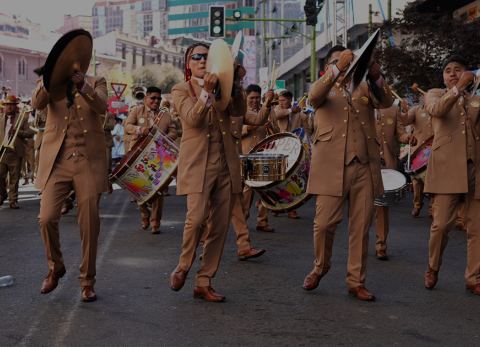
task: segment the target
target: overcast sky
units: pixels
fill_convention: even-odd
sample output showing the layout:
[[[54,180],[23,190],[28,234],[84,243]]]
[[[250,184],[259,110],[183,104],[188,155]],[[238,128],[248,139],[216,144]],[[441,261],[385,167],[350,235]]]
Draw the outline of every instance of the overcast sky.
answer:
[[[0,0],[0,12],[8,14],[13,14],[22,15],[22,17],[29,18],[34,22],[40,23],[47,29],[56,29],[63,24],[63,16],[66,14],[73,14],[71,15],[83,14],[90,15],[91,13],[92,6],[95,0]]]

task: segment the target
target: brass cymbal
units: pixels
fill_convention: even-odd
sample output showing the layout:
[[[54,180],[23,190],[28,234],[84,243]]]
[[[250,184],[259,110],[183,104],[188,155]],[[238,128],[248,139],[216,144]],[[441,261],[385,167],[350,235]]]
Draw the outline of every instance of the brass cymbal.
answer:
[[[233,85],[234,73],[234,62],[231,51],[227,43],[223,39],[218,39],[213,41],[209,49],[206,67],[207,72],[217,75],[220,87],[220,99],[215,101],[215,107],[221,111],[225,111],[230,102]]]
[[[88,70],[92,54],[93,44],[93,40],[91,34],[87,31],[82,29],[78,29],[69,32],[62,36],[56,43],[50,52],[45,63],[43,70],[43,78],[44,86],[50,94],[51,99],[55,101],[61,100],[66,96],[67,82],[75,72],[81,72],[85,74]]]

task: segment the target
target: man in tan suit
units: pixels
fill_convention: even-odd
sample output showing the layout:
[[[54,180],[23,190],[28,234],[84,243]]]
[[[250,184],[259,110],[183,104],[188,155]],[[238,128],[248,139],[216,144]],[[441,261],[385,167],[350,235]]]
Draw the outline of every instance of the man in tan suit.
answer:
[[[187,274],[191,267],[195,258],[195,253],[201,237],[202,226],[209,215],[212,221],[204,247],[201,263],[195,279],[194,296],[208,301],[219,302],[225,301],[225,297],[215,292],[211,284],[211,280],[217,271],[222,253],[229,224],[233,202],[233,194],[240,194],[242,189],[238,148],[239,142],[232,134],[231,125],[238,120],[234,117],[244,117],[246,112],[246,105],[244,93],[239,82],[245,72],[241,67],[237,68],[232,98],[225,112],[217,109],[213,92],[218,82],[217,75],[206,73],[206,60],[209,49],[208,44],[198,43],[189,47],[185,54],[185,68],[186,82],[178,84],[172,89],[173,102],[181,120],[183,132],[181,143],[177,179],[177,195],[187,195],[187,212],[183,237],[182,249],[178,265],[170,276],[170,289],[177,291],[183,287]],[[243,124],[261,124],[263,120],[256,117],[245,117]]]
[[[23,120],[19,125],[18,134],[13,144],[13,148],[2,149],[3,157],[0,163],[0,206],[7,197],[7,175],[8,177],[8,191],[9,205],[11,209],[18,209],[18,189],[21,172],[21,168],[22,160],[25,154],[25,145],[24,140],[33,137],[34,133],[29,127],[28,120],[28,113],[26,113]],[[18,98],[13,95],[9,95],[3,101],[4,113],[0,115],[0,143],[7,144],[10,139],[12,139],[16,131],[16,123],[19,119],[20,115],[17,106],[19,102]]]
[[[33,136],[24,139],[25,150],[25,154],[22,161],[22,176],[24,179],[23,185],[27,185],[29,182],[29,180],[34,181],[34,141]],[[29,124],[30,131],[31,129],[33,135],[34,133]]]
[[[432,117],[432,125],[434,133],[434,139],[427,169],[425,187],[425,192],[435,194],[433,205],[433,220],[430,231],[428,268],[425,274],[425,287],[433,290],[438,280],[438,274],[442,260],[442,255],[448,240],[448,233],[453,225],[455,220],[458,205],[461,199],[465,199],[465,208],[467,235],[467,264],[465,272],[466,288],[475,294],[480,296],[480,150],[480,123],[479,119],[480,103],[480,97],[471,95],[465,90],[474,80],[476,75],[466,70],[467,63],[462,57],[453,55],[444,62],[443,77],[447,89],[433,89],[428,92],[425,98],[425,108]]]
[[[411,151],[413,153],[420,147],[433,137],[433,131],[431,121],[431,117],[425,109],[423,99],[421,103],[410,108],[407,113],[402,113],[401,117],[404,125],[413,125],[413,135],[417,140],[417,145],[412,148]],[[412,178],[413,194],[413,208],[411,212],[413,217],[418,217],[423,206],[424,194],[424,182],[422,178],[418,177]]]
[[[103,116],[105,117],[103,126],[104,134],[105,134],[106,150],[107,163],[108,173],[110,175],[112,168],[112,148],[114,144],[113,141],[113,136],[111,132],[114,128],[116,123],[114,114],[107,113]],[[110,195],[113,191],[112,184],[109,180],[108,185],[108,189],[107,191]]]
[[[144,104],[131,109],[125,123],[125,131],[130,137],[130,146],[129,150],[141,139],[149,133],[151,127],[155,124],[162,133],[166,134],[174,142],[176,138],[176,131],[169,112],[165,107],[160,109],[161,95],[161,90],[156,87],[148,87],[146,93],[144,100]],[[139,206],[141,214],[141,220],[142,229],[146,229],[151,225],[152,234],[159,234],[163,207],[163,203],[164,199],[163,195],[155,194],[148,202]],[[148,206],[149,202],[152,207],[151,212]]]
[[[270,115],[269,116],[269,122],[265,125],[259,126],[243,125],[242,130],[242,152],[244,155],[249,153],[251,149],[268,135],[267,127],[271,126],[274,132],[279,132],[279,130],[271,120]],[[261,98],[261,88],[257,85],[251,85],[246,88],[247,100],[247,112],[262,117],[265,112],[271,113],[271,103],[273,98],[273,94],[269,94],[269,99],[265,98],[265,102],[262,106],[260,102]],[[258,210],[256,230],[267,232],[274,232],[274,228],[268,225],[268,209],[264,207],[261,203],[257,203]],[[248,218],[252,203],[254,199],[254,193],[253,189],[246,185],[243,187],[243,207],[247,220]]]
[[[275,127],[281,132],[291,132],[297,128],[304,128],[307,134],[312,134],[312,126],[310,117],[303,113],[301,109],[298,105],[292,105],[293,94],[287,90],[279,92],[278,101],[278,105],[273,109],[272,119]],[[290,219],[298,219],[299,217],[295,209],[287,213]]]
[[[58,226],[63,202],[72,189],[76,192],[78,211],[77,215],[80,232],[82,251],[82,259],[80,270],[81,299],[85,302],[97,300],[93,286],[95,282],[97,245],[100,226],[99,209],[100,194],[106,191],[108,186],[107,166],[105,152],[105,138],[102,126],[102,114],[106,113],[107,88],[105,78],[86,77],[80,72],[75,72],[71,78],[72,90],[72,97],[53,101],[41,81],[33,92],[32,105],[37,109],[48,107],[47,119],[40,154],[40,159],[36,183],[36,187],[43,191],[40,205],[39,222],[48,262],[49,272],[42,285],[41,293],[45,294],[55,290],[59,280],[66,272],[60,247]]]
[[[347,284],[350,294],[361,300],[372,301],[376,298],[365,287],[365,274],[368,251],[368,233],[374,209],[373,204],[374,198],[383,194],[383,186],[381,177],[379,148],[376,136],[374,108],[389,108],[393,101],[388,87],[384,81],[377,63],[371,65],[366,82],[362,82],[352,93],[350,81],[343,81],[344,74],[354,57],[352,52],[341,46],[334,46],[327,55],[326,60],[328,64],[326,73],[312,85],[309,94],[309,100],[315,111],[312,141],[312,157],[307,192],[316,195],[316,212],[314,222],[314,242],[315,258],[313,270],[306,276],[303,286],[304,290],[314,290],[318,285],[320,280],[330,269],[333,243],[336,226],[342,219],[345,204],[348,199],[349,220],[348,224],[349,240],[349,253],[347,267]]]
[[[377,137],[380,142],[380,152],[383,168],[395,170],[399,170],[399,165],[400,143],[409,144],[411,137],[406,132],[400,118],[400,109],[399,105],[394,105],[388,109],[376,110],[376,129]],[[380,260],[388,260],[387,249],[387,239],[389,231],[389,206],[375,206],[376,218],[376,257]],[[412,136],[412,141],[415,141]]]

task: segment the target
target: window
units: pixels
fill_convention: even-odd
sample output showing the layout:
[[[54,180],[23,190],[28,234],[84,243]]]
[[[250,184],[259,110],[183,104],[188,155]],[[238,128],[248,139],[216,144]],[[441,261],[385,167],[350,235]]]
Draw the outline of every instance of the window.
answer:
[[[19,78],[24,79],[26,79],[27,75],[26,73],[27,69],[27,63],[25,58],[23,57],[21,57],[18,61],[17,71],[18,73]]]

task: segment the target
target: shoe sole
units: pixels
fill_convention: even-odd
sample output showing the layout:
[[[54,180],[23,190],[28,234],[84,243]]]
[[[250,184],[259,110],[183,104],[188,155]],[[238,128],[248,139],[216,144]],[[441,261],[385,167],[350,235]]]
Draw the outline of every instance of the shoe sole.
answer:
[[[226,301],[226,298],[224,297],[220,300],[209,300],[204,297],[204,295],[200,294],[198,294],[194,293],[193,295],[194,299],[201,299],[207,302],[217,303],[221,303]]]
[[[240,261],[244,261],[250,259],[256,258],[262,256],[266,251],[267,250],[263,250],[254,255],[248,256],[240,256],[238,257]]]
[[[349,295],[358,300],[368,302],[372,302],[376,301],[376,297],[374,296],[373,296],[370,298],[365,299],[361,298],[358,297],[355,293],[349,292]]]

